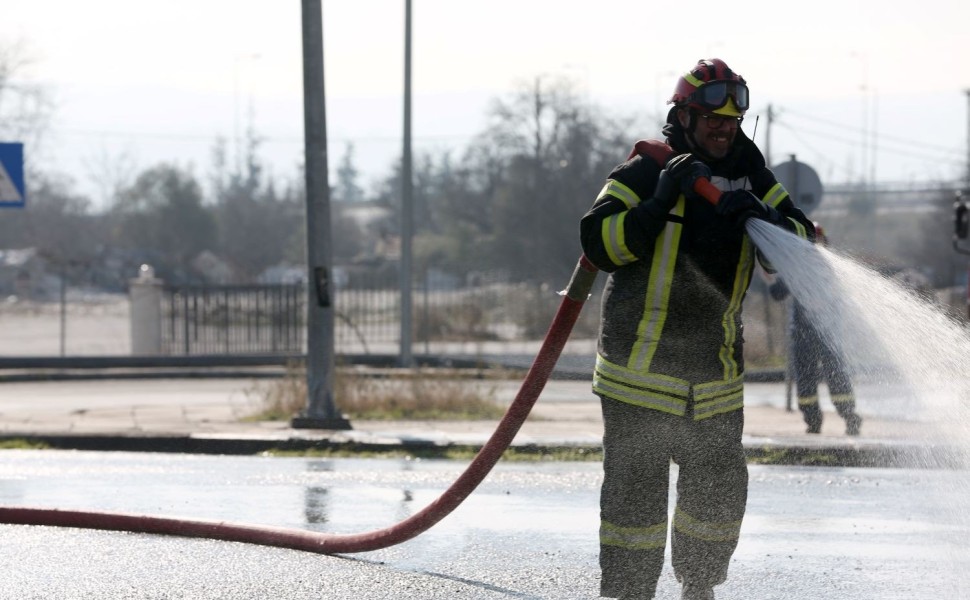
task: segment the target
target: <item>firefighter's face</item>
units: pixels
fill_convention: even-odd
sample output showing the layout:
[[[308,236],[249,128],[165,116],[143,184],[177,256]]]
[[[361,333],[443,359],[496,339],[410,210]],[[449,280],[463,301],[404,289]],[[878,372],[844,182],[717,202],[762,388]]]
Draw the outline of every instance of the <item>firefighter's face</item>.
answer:
[[[693,132],[694,142],[710,156],[717,160],[726,157],[734,142],[740,122],[738,118],[710,113],[705,114],[695,114],[696,125]],[[688,116],[685,111],[682,115],[682,123],[686,128]]]

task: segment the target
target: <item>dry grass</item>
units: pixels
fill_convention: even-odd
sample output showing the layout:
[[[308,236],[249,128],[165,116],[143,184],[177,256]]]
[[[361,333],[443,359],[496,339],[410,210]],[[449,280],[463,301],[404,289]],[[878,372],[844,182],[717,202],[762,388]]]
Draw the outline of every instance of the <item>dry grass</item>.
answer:
[[[333,388],[335,405],[347,418],[367,420],[467,420],[500,418],[506,410],[496,402],[496,387],[485,379],[463,376],[453,371],[423,370],[410,370],[377,375],[352,369],[339,368],[336,373]],[[301,367],[290,366],[282,378],[258,383],[247,391],[247,395],[255,399],[261,410],[253,416],[252,420],[287,420],[300,413],[307,405],[306,371]]]

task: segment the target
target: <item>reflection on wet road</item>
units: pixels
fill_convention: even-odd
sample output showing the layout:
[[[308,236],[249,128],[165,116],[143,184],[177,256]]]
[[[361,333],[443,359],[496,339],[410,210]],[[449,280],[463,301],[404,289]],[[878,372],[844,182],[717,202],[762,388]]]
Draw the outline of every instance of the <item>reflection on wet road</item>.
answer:
[[[1,598],[593,598],[598,590],[597,541],[600,463],[500,463],[463,505],[425,534],[398,546],[374,552],[334,557],[232,543],[38,527],[0,526],[5,543],[0,568],[13,575],[0,581]],[[970,497],[970,475],[965,471],[800,468],[752,466],[748,514],[728,583],[718,588],[718,599],[885,599],[970,598],[970,524],[966,515]],[[352,533],[384,528],[406,518],[437,498],[461,472],[467,462],[376,459],[311,459],[42,451],[1,451],[0,456],[0,502],[9,505],[116,511]],[[678,597],[670,568],[663,573],[659,597]]]

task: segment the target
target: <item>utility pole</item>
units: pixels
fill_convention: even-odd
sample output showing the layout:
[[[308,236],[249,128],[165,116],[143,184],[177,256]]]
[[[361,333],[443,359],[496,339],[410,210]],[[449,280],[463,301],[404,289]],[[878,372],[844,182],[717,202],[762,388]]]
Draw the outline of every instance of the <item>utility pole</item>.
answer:
[[[967,137],[967,158],[966,173],[965,184],[968,190],[970,190],[970,89],[965,90],[968,101]]]
[[[764,156],[765,154],[766,164],[770,167],[772,166],[771,157],[771,138],[772,126],[775,114],[772,104],[769,104],[767,110],[766,136],[765,149]]]
[[[878,138],[878,97],[877,90],[871,86],[869,87],[870,99],[870,141],[869,164],[869,180],[872,187],[876,186],[876,168],[877,164]]]
[[[306,232],[308,279],[307,292],[307,407],[304,413],[292,419],[291,425],[295,428],[341,430],[352,429],[349,421],[338,412],[334,402],[333,389],[335,370],[334,345],[334,318],[330,282],[332,233],[331,228],[327,152],[321,0],[302,0],[302,26],[304,93],[306,208]]]
[[[413,225],[413,190],[411,136],[411,0],[405,0],[405,51],[404,80],[404,118],[402,168],[401,243],[400,270],[401,316],[400,343],[400,367],[412,367],[412,247]]]

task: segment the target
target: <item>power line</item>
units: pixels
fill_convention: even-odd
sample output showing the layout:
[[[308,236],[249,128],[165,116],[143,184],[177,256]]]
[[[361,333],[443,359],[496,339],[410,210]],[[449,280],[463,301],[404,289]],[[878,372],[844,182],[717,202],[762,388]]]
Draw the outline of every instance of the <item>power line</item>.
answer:
[[[55,133],[74,136],[89,137],[168,140],[175,141],[186,141],[211,142],[220,138],[228,139],[227,135],[216,133],[208,134],[168,133],[137,131],[126,131],[71,129],[59,129]],[[348,136],[346,137],[330,137],[329,142],[334,143],[370,143],[374,142],[385,143],[399,143],[402,136]],[[474,138],[477,134],[461,133],[463,134],[441,134],[418,136],[413,136],[413,140],[425,142],[443,141]],[[267,136],[256,134],[258,142],[275,143],[289,143],[300,144],[304,141],[302,137],[288,136]]]
[[[856,174],[857,169],[852,169],[843,161],[835,161],[828,159],[832,153],[819,151],[806,142],[802,135],[813,136],[824,136],[827,142],[833,142],[845,145],[857,151],[862,148],[863,156],[859,169],[865,170],[865,152],[871,148],[875,158],[876,153],[902,156],[910,160],[932,165],[937,168],[962,168],[964,164],[963,152],[939,145],[920,142],[891,135],[872,132],[871,137],[869,130],[796,111],[785,110],[781,113],[810,123],[814,126],[795,128],[791,123],[775,119],[776,123],[785,129],[797,140],[817,155],[819,160],[843,172],[848,176]],[[837,134],[854,134],[864,132],[863,142]],[[820,130],[819,126],[838,129],[838,133],[834,134]]]
[[[951,147],[948,147],[916,141],[887,134],[878,134],[877,136],[880,142],[884,142],[888,141],[906,145],[910,147],[921,147],[924,149],[947,153],[948,154],[956,151]],[[827,125],[844,130],[848,130],[857,133],[863,132],[863,129],[852,125],[837,122],[809,115],[796,111],[786,109],[780,114],[790,114],[813,122]]]
[[[781,126],[789,131],[793,137],[809,150],[815,154],[819,161],[833,166],[845,172],[846,175],[851,175],[852,171],[848,167],[841,163],[836,162],[829,159],[826,154],[816,149],[804,140],[801,136],[799,131],[784,123],[777,123]]]
[[[915,152],[913,148],[900,149],[879,145],[879,152],[883,152],[925,161],[944,162],[954,165],[964,165],[963,157],[958,158],[952,150],[945,150],[939,147],[932,148],[931,152],[940,154],[934,154],[923,152]],[[857,148],[859,144],[857,140],[808,129],[797,129],[790,124],[776,121],[776,123],[793,134],[798,139],[804,143],[798,136],[802,134],[810,136],[824,137],[829,141],[837,142]],[[818,152],[823,157],[824,153]]]

